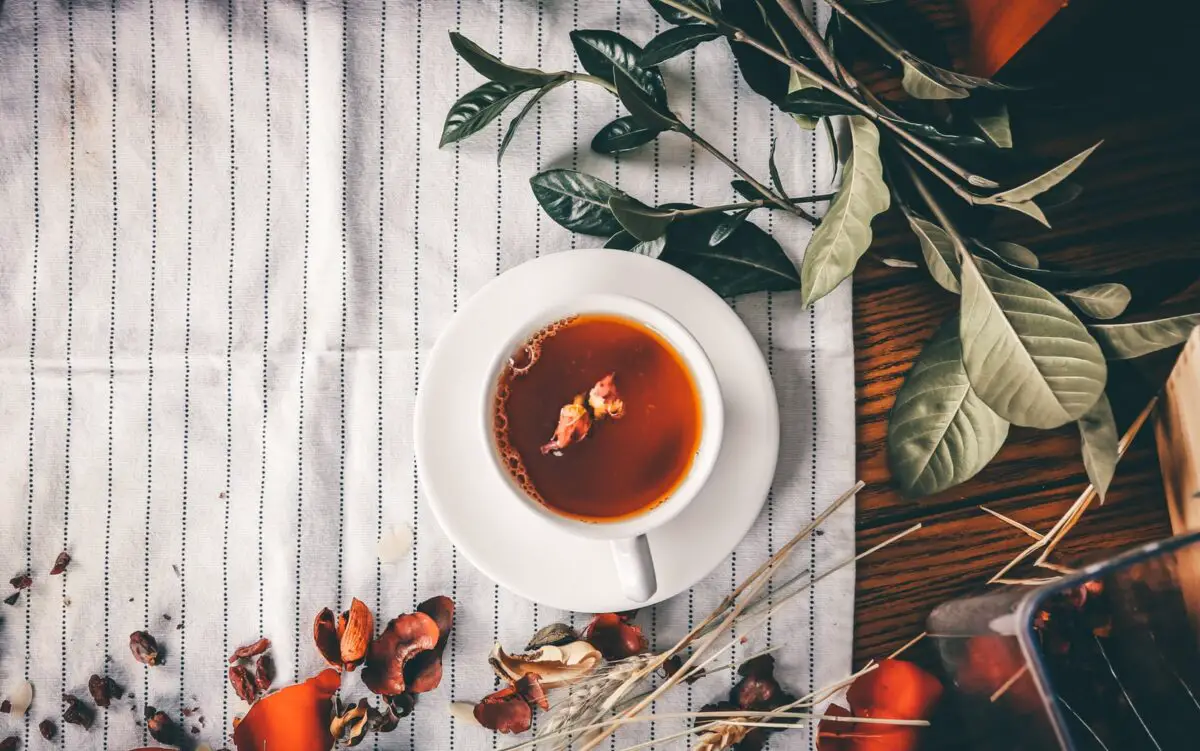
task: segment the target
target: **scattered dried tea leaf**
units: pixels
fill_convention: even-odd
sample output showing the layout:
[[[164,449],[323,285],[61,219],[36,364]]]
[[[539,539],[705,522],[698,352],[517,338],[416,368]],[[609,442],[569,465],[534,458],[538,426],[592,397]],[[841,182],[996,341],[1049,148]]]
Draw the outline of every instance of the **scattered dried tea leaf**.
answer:
[[[271,644],[270,640],[266,638],[262,638],[251,644],[240,647],[229,657],[229,663],[233,664],[240,660],[249,659],[262,654],[270,648]]]
[[[65,550],[57,556],[49,575],[59,575],[64,572],[71,561],[71,555]]]
[[[94,717],[92,710],[85,704],[75,696],[64,693],[62,699],[66,706],[61,717],[66,723],[81,726],[86,730],[91,728]]]
[[[10,583],[17,591],[28,589],[32,584],[32,578],[27,574],[21,574],[10,579]]]
[[[402,523],[396,523],[385,528],[377,545],[377,555],[381,563],[386,564],[396,563],[406,558],[411,550],[414,538],[412,528]]]
[[[328,608],[323,608],[316,616],[313,628],[314,640],[317,650],[324,660],[332,667],[341,669],[342,665],[340,657],[340,641],[337,629],[337,624],[333,612]]]
[[[146,709],[146,726],[152,738],[160,743],[177,744],[180,738],[180,729],[166,713],[158,710],[149,705]]]
[[[3,702],[3,706],[0,709],[5,713],[11,714],[18,717],[25,715],[32,702],[33,694],[33,685],[27,681],[22,681],[14,686],[9,695]]]
[[[540,448],[542,455],[560,451],[572,444],[585,439],[591,426],[591,418],[589,412],[584,406],[584,396],[578,395],[571,404],[564,405],[560,410],[559,420],[551,440]]]
[[[130,650],[137,661],[150,666],[157,666],[162,664],[160,647],[155,638],[145,631],[135,631],[130,636]]]
[[[437,643],[439,634],[436,622],[427,614],[418,612],[403,615],[391,620],[377,639],[370,645],[362,677],[365,685],[376,694],[393,695],[405,693],[404,668],[409,659],[422,651],[432,649]]]
[[[513,686],[507,686],[482,699],[473,709],[473,715],[478,723],[486,728],[502,733],[521,733],[527,731],[532,723],[532,707],[517,691]]]
[[[583,638],[597,648],[606,660],[619,660],[647,651],[648,645],[640,627],[630,622],[630,615],[622,613],[604,613],[595,615],[584,631]]]
[[[619,419],[624,416],[625,406],[615,385],[615,373],[610,373],[591,387],[588,396],[588,402],[594,418],[601,419],[608,417]]]
[[[4,603],[10,605],[15,605],[19,598],[21,590],[17,590],[8,596],[3,599]]]
[[[122,699],[124,691],[111,677],[94,674],[88,680],[88,690],[96,705],[102,708],[108,708],[113,699]]]
[[[333,697],[340,685],[341,679],[337,670],[327,669],[302,683],[286,687],[265,696],[253,705],[235,729],[233,735],[235,745],[238,751],[260,751],[264,748],[294,751],[327,751],[334,745],[329,730],[329,722],[333,709]]]
[[[253,704],[257,697],[257,688],[254,680],[245,666],[241,664],[237,664],[229,667],[228,674],[230,682],[236,694],[247,704]]]
[[[560,646],[580,639],[575,629],[565,623],[553,623],[537,631],[524,648],[527,653],[545,646]]]
[[[585,677],[597,668],[603,659],[601,653],[588,642],[580,640],[561,646],[547,646],[526,654],[508,655],[499,644],[495,645],[489,659],[494,671],[505,681],[515,682],[528,673],[534,673],[538,675],[544,688],[551,689],[569,685]]]
[[[16,751],[19,746],[20,740],[18,736],[12,735],[0,741],[0,751]]]
[[[38,728],[39,732],[44,739],[49,740],[53,740],[57,735],[58,730],[56,724],[52,721],[48,719],[44,719],[39,723]]]
[[[527,673],[514,683],[514,687],[524,700],[531,705],[535,705],[544,710],[549,710],[548,698],[539,676],[535,673]]]
[[[339,619],[338,628],[340,658],[344,668],[352,672],[364,659],[372,639],[374,630],[373,616],[369,609],[362,601],[354,598],[348,611]]]
[[[269,654],[264,654],[259,656],[255,664],[254,677],[254,682],[256,687],[260,692],[264,692],[268,691],[275,676],[275,671],[273,660]]]

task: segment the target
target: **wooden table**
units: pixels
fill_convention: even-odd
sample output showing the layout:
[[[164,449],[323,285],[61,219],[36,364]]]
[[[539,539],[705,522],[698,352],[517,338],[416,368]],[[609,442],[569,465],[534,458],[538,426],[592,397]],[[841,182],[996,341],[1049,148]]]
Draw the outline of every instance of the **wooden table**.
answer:
[[[854,276],[859,477],[868,484],[858,497],[858,548],[865,549],[919,520],[926,528],[858,565],[854,665],[883,656],[922,631],[927,613],[940,602],[984,589],[986,580],[1030,541],[1027,537],[980,510],[981,503],[1045,532],[1087,485],[1074,425],[1048,433],[1014,428],[1004,449],[988,468],[970,482],[919,502],[902,499],[890,483],[885,444],[888,411],[921,345],[957,300],[933,284],[925,270],[890,269],[868,254]],[[1124,268],[1150,258],[1200,258],[1200,113],[1185,77],[1193,44],[1172,33],[1170,22],[1151,22],[1127,10],[1115,15],[1106,37],[1089,36],[1093,51],[1073,42],[1061,54],[1087,55],[1085,73],[1068,93],[1033,95],[1013,106],[1015,140],[1043,165],[1055,164],[1104,138],[1105,143],[1076,175],[1086,190],[1078,200],[1051,213],[1052,231],[1018,215],[996,216],[991,235],[1033,248],[1045,261],[1074,262],[1082,268]],[[1152,431],[1146,429],[1120,465],[1105,506],[1091,508],[1061,548],[1060,562],[1100,556],[1169,534]],[[1123,430],[1152,391],[1132,367],[1114,368],[1110,389]],[[919,246],[895,210],[876,220],[876,255],[916,257]],[[925,2],[944,10],[945,2]]]

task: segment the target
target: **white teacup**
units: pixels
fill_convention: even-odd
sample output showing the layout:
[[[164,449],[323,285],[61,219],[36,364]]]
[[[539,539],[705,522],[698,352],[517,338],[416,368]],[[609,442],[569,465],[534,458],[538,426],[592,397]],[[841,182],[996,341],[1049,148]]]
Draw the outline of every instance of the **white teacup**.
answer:
[[[673,519],[696,497],[711,473],[721,446],[724,418],[724,407],[717,377],[707,356],[697,341],[677,320],[653,305],[632,297],[608,294],[586,294],[569,304],[546,309],[527,322],[503,348],[490,373],[481,408],[484,433],[490,439],[493,470],[505,478],[505,486],[527,507],[564,532],[584,538],[609,540],[616,569],[624,594],[634,601],[643,602],[651,598],[657,590],[657,580],[647,534]],[[559,320],[587,314],[614,315],[635,321],[657,333],[675,350],[690,372],[700,400],[701,434],[694,458],[684,477],[666,497],[635,515],[616,518],[612,521],[576,519],[532,498],[522,490],[504,465],[493,435],[494,403],[499,380],[511,354],[538,331]]]

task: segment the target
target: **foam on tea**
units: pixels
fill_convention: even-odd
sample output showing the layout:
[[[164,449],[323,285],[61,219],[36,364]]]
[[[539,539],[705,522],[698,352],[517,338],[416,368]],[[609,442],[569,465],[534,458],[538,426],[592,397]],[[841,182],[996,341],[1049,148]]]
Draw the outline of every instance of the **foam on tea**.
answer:
[[[688,368],[674,348],[659,335],[638,322],[614,315],[587,314],[561,320],[536,333],[516,352],[499,377],[493,419],[497,450],[511,476],[528,496],[561,515],[591,521],[613,521],[649,510],[668,497],[687,475],[700,444],[702,415],[699,393]]]

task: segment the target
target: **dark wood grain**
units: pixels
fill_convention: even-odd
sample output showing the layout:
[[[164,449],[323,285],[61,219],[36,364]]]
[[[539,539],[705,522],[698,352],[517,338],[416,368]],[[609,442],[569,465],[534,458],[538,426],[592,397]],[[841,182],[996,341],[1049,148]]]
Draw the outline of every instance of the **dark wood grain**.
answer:
[[[918,502],[901,499],[889,480],[885,444],[887,415],[897,391],[924,341],[957,302],[919,270],[892,269],[867,256],[854,276],[859,477],[868,485],[858,497],[858,547],[863,550],[919,519],[926,527],[901,543],[859,563],[854,663],[881,657],[922,631],[926,615],[940,602],[982,590],[987,579],[1030,540],[979,509],[981,503],[1044,532],[1087,485],[1074,426],[1048,432],[1014,429],[1006,447],[986,470],[966,484]],[[1104,145],[1076,175],[1086,190],[1080,199],[1050,214],[1054,228],[1049,231],[1018,215],[996,216],[987,230],[991,236],[1028,245],[1046,260],[1097,269],[1132,267],[1152,259],[1200,258],[1200,111],[1187,93],[1192,45],[1168,28],[1143,34],[1121,26],[1136,21],[1124,10],[1068,45],[1044,54],[1041,71],[1062,81],[1049,91],[1026,95],[1012,105],[1015,138],[1022,151],[1043,167],[1062,160],[1104,138]],[[1092,508],[1062,546],[1058,560],[1069,562],[1098,557],[1170,534],[1152,432],[1147,430],[1122,462],[1105,506]],[[1151,392],[1156,372],[1129,366],[1114,368],[1109,388],[1121,420],[1127,423]],[[876,221],[877,255],[916,257],[918,244],[894,211]],[[945,1],[917,3],[933,10],[933,22],[953,37],[957,24]],[[1183,303],[1197,310],[1194,294]],[[1196,279],[1178,279],[1180,288]]]

